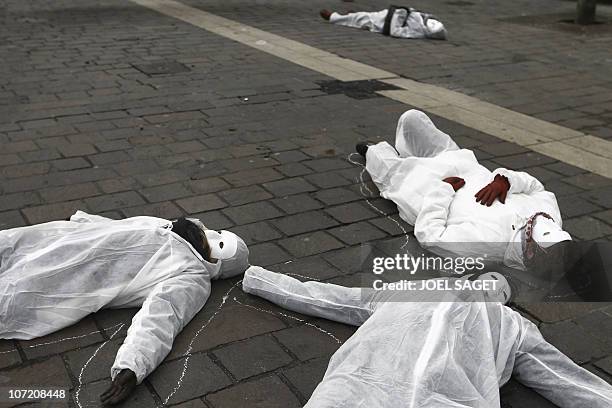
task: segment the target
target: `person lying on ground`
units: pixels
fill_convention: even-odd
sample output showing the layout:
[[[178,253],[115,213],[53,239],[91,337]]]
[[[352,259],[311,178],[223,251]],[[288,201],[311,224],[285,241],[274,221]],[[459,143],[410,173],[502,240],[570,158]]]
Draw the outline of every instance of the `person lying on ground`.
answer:
[[[361,327],[332,355],[324,376],[307,403],[306,408],[400,407],[417,408],[483,408],[500,407],[499,390],[512,376],[562,408],[607,408],[612,406],[612,386],[575,363],[544,339],[535,325],[515,311],[503,305],[511,294],[505,278],[495,273],[488,273],[474,278],[499,281],[500,285],[493,290],[482,292],[449,292],[445,299],[431,300],[429,291],[378,291],[371,288],[350,288],[322,282],[302,282],[288,276],[252,266],[244,274],[243,290],[292,311]]]
[[[344,15],[324,9],[320,11],[321,17],[333,24],[362,29],[398,38],[419,39],[427,38],[430,39],[446,39],[447,33],[443,24],[434,16],[428,13],[421,12],[411,8],[391,6],[390,8],[375,12],[350,12]]]
[[[532,268],[564,269],[564,261],[572,246],[571,236],[562,229],[562,221],[555,195],[547,191],[537,179],[527,173],[501,168],[491,171],[480,164],[471,150],[459,148],[449,135],[436,128],[428,116],[419,110],[409,110],[399,118],[394,147],[386,142],[377,143],[365,142],[357,144],[356,151],[365,158],[365,166],[381,196],[395,203],[403,220],[414,226],[414,235],[422,246],[439,255],[476,256],[486,255],[489,262],[502,262],[509,267],[525,270]]]
[[[0,231],[0,339],[31,339],[46,335],[73,324],[90,314],[104,308],[119,308],[140,307],[117,354],[111,370],[112,385],[100,397],[104,404],[115,404],[125,399],[167,356],[177,335],[204,306],[211,292],[211,280],[231,277],[243,273],[248,267],[248,249],[242,239],[228,231],[215,231],[207,229],[200,220],[181,218],[175,221],[143,216],[114,220],[78,211],[67,221],[58,221]]]

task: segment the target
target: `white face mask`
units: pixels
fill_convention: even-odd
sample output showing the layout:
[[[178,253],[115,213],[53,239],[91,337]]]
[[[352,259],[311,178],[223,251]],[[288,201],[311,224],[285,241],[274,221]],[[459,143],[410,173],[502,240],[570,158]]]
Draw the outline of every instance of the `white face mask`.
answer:
[[[204,233],[211,251],[211,258],[222,260],[232,258],[236,253],[238,244],[238,240],[236,235],[229,231],[221,230],[223,231],[205,230]]]

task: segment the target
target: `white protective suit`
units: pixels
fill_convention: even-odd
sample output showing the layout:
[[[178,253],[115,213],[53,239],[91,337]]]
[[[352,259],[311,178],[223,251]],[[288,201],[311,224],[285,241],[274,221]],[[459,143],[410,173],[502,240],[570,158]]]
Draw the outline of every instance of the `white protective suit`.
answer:
[[[417,39],[427,38],[434,39],[446,39],[446,30],[443,24],[432,15],[411,9],[409,13],[406,9],[400,8],[395,10],[390,22],[389,29],[389,36],[400,38]],[[377,33],[382,33],[387,15],[388,9],[375,12],[356,12],[343,15],[336,12],[332,13],[329,21],[333,24],[368,30]]]
[[[499,388],[509,380],[511,375],[562,408],[608,408],[612,406],[612,387],[600,378],[578,366],[544,339],[534,324],[501,303],[464,301],[420,302],[419,296],[428,296],[427,292],[415,292],[414,302],[393,302],[393,296],[372,289],[352,288],[317,282],[301,282],[293,278],[257,267],[250,267],[245,274],[243,284],[244,291],[264,298],[286,309],[361,327],[333,355],[323,378],[305,407],[310,408],[438,408],[443,407],[466,408],[500,408]]]
[[[511,267],[524,269],[521,241],[528,218],[538,212],[545,212],[553,218],[554,222],[539,221],[535,226],[539,230],[537,236],[555,237],[553,242],[572,239],[567,233],[561,230],[562,221],[558,205],[554,194],[545,190],[542,184],[528,173],[499,168],[492,172],[478,163],[472,151],[459,148],[449,136],[435,127],[427,115],[417,110],[408,110],[399,119],[396,135],[395,148],[385,141],[368,147],[366,155],[366,168],[383,197],[392,201],[397,205],[400,217],[414,227],[414,234],[421,245],[440,255],[479,256],[487,254],[489,261],[502,262]],[[475,201],[475,193],[490,183],[496,174],[505,175],[511,184],[504,204],[496,200],[490,208]],[[452,186],[442,180],[453,175],[465,179],[465,185],[455,192]]]
[[[30,339],[45,335],[73,324],[86,316],[103,308],[142,307],[133,319],[123,344],[117,354],[111,373],[112,379],[124,368],[134,372],[139,383],[157,367],[170,351],[175,337],[205,304],[211,291],[211,279],[228,277],[244,271],[247,266],[248,251],[241,239],[238,252],[241,262],[230,260],[224,265],[224,261],[208,262],[185,240],[171,231],[172,222],[164,219],[145,216],[114,220],[78,211],[67,221],[58,221],[0,231],[0,339]]]

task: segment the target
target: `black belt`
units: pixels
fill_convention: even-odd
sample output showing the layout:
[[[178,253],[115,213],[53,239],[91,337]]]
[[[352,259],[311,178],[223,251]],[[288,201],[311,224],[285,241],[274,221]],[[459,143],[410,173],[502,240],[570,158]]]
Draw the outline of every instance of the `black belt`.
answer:
[[[403,9],[407,11],[408,15],[411,13],[410,9],[406,7],[398,6],[390,5],[392,6],[389,6],[388,10],[383,27],[382,34],[386,36],[390,36],[390,28],[392,19],[394,14],[396,10],[401,9]]]

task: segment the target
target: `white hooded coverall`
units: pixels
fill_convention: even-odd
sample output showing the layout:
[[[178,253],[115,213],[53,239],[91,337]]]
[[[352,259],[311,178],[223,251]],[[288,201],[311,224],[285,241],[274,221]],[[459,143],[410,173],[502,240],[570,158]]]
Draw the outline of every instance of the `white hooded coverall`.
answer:
[[[204,305],[209,297],[212,279],[221,278],[221,262],[209,263],[185,240],[171,231],[172,222],[164,219],[145,216],[114,220],[78,211],[67,221],[58,221],[0,231],[0,339],[32,339],[62,329],[103,308],[117,308],[140,307],[116,356],[111,375],[113,379],[124,368],[134,372],[139,383],[159,365],[169,352],[176,336]]]
[[[304,282],[254,266],[248,269],[243,280],[244,291],[264,298],[286,309],[361,327],[333,354],[321,383],[317,386],[305,408],[438,408],[442,407],[465,408],[500,408],[499,388],[509,380],[511,375],[562,408],[608,408],[612,406],[612,387],[600,378],[577,365],[543,338],[534,324],[501,303],[465,301],[455,298],[448,301],[426,302],[428,293],[424,291],[414,292],[414,301],[393,301],[393,294],[362,288],[350,288],[319,282]]]
[[[435,39],[446,39],[446,30],[443,24],[435,18],[429,14],[410,9],[410,13],[405,9],[400,8],[395,10],[390,23],[389,30],[389,35],[396,38],[419,39],[426,38]],[[335,12],[331,14],[329,21],[333,24],[368,30],[377,33],[382,33],[387,15],[388,9],[375,12],[355,12],[344,15]]]
[[[478,163],[472,151],[459,148],[449,136],[437,128],[426,114],[417,110],[409,110],[400,117],[396,133],[395,148],[385,141],[368,147],[366,155],[366,168],[382,197],[391,200],[397,205],[400,217],[409,224],[414,225],[414,234],[421,245],[440,255],[479,256],[487,255],[489,261],[502,262],[511,267],[524,269],[521,247],[522,230],[528,218],[538,212],[545,212],[553,218],[554,222],[547,223],[541,222],[541,226],[557,231],[561,231],[562,221],[558,205],[554,194],[545,190],[542,184],[528,173],[499,168],[492,172]],[[490,183],[497,174],[508,177],[510,187],[504,205],[496,199],[492,206],[488,207],[476,202],[475,193]],[[442,180],[453,175],[465,179],[465,185],[455,192],[452,186]]]

